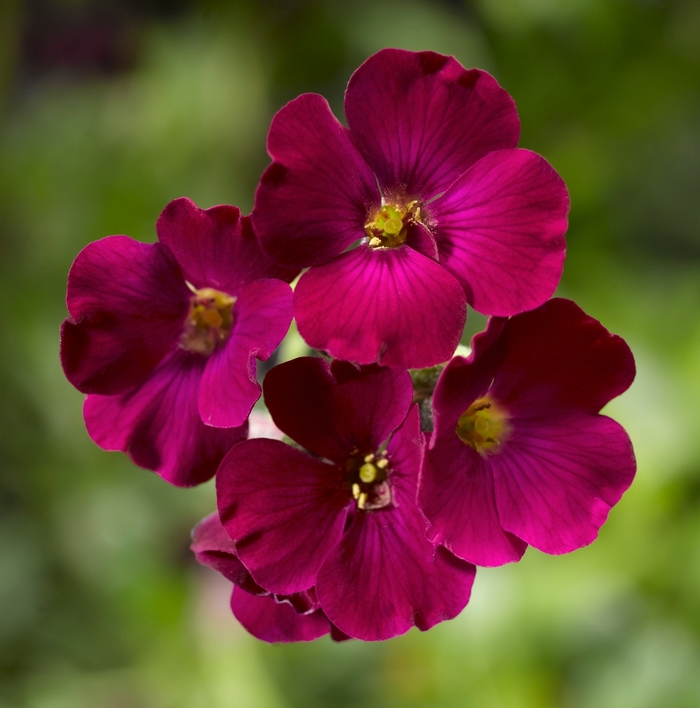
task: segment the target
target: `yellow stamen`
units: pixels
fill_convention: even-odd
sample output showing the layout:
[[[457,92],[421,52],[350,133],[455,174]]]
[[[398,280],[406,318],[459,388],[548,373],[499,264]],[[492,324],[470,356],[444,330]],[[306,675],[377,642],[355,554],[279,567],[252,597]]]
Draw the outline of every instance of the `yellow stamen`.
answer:
[[[374,465],[369,462],[367,462],[359,468],[359,476],[362,482],[367,483],[367,484],[372,482],[376,480],[377,474],[377,469]]]

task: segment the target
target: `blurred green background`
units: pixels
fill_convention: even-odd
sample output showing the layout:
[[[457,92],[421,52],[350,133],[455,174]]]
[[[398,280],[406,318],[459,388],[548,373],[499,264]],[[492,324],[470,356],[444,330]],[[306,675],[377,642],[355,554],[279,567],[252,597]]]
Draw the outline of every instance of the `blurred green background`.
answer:
[[[312,707],[695,708],[700,705],[700,100],[700,3],[696,0],[258,0],[222,2],[3,0],[0,4],[0,285],[4,307],[0,327],[0,708],[307,708]],[[521,145],[543,154],[566,179],[572,200],[568,258],[560,291],[630,342],[638,362],[637,382],[607,410],[628,428],[638,453],[639,475],[592,546],[564,557],[549,557],[531,549],[518,565],[478,571],[472,602],[457,620],[378,645],[321,640],[306,646],[268,646],[247,636],[228,612],[228,583],[195,563],[188,549],[190,528],[214,507],[213,485],[182,491],[90,443],[81,420],[81,396],[64,380],[57,357],[67,269],[85,243],[116,232],[153,241],[155,219],[167,201],[186,194],[203,207],[225,202],[250,210],[258,176],[267,163],[264,138],[273,112],[302,91],[322,91],[342,116],[342,92],[351,73],[368,55],[385,46],[435,50],[491,71],[517,101],[522,123]],[[475,315],[467,326],[474,332],[484,321]]]

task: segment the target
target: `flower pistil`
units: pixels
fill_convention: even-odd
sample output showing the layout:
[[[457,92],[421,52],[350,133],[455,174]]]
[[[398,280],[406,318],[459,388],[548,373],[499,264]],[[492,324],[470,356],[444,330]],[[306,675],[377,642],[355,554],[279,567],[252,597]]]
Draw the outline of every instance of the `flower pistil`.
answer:
[[[220,291],[207,287],[197,290],[191,284],[186,283],[193,293],[190,299],[190,306],[179,345],[183,349],[208,356],[229,338],[233,323],[232,308],[236,301],[236,297]]]
[[[459,418],[456,429],[456,433],[461,440],[483,456],[499,452],[502,445],[510,434],[510,427],[507,413],[487,395],[473,402],[469,407]]]
[[[410,223],[421,223],[421,207],[418,200],[413,200],[405,205],[384,203],[365,226],[365,232],[369,239],[369,246],[373,248],[392,248],[403,244],[407,237],[407,228]]]

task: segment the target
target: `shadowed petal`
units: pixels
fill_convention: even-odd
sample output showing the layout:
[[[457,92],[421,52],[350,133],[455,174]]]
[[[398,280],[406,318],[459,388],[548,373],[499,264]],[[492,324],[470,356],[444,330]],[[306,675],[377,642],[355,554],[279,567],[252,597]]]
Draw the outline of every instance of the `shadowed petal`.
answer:
[[[326,265],[312,268],[302,276],[295,291],[295,309],[299,331],[310,346],[330,353],[333,357],[365,364],[376,362],[385,366],[408,368],[431,366],[449,359],[458,344],[466,317],[466,305],[462,289],[457,281],[441,266],[404,245],[393,249],[372,249],[363,245],[338,257]]]
[[[403,424],[393,435],[387,449],[391,467],[390,480],[393,490],[394,504],[381,510],[366,512],[358,510],[341,542],[329,555],[318,574],[316,590],[321,605],[332,623],[351,636],[366,640],[383,640],[405,633],[414,625],[423,631],[444,620],[453,618],[465,607],[469,599],[475,572],[474,566],[458,559],[443,548],[436,549],[426,538],[426,521],[416,504],[415,495],[422,445],[418,414],[415,405]]]
[[[378,177],[380,184],[387,189],[405,185],[407,193],[427,200],[442,192],[468,167],[492,150],[516,147],[519,135],[519,121],[513,100],[489,74],[478,69],[466,70],[453,58],[431,52],[412,52],[395,49],[385,49],[370,57],[351,77],[345,97],[345,111],[353,140]]]
[[[202,483],[213,476],[221,460],[232,445],[246,438],[247,425],[228,429],[218,429],[203,425],[197,407],[197,402],[204,358],[176,350],[140,385],[119,396],[89,395],[85,403],[84,413],[87,430],[92,440],[105,449],[125,451],[136,464],[156,472],[167,481],[177,486],[187,487]]]
[[[412,400],[412,385],[408,372],[372,366],[360,369],[346,362],[335,361],[331,366],[321,358],[305,357],[278,365],[267,374],[264,383],[265,401],[275,422],[287,435],[314,454],[339,463],[344,463],[352,449],[356,448],[363,454],[376,450],[404,419]]]
[[[242,287],[238,292],[238,297],[233,310],[234,324],[230,339],[208,359],[203,373],[199,397],[199,410],[203,421],[209,426],[228,427],[241,425],[260,396],[260,389],[256,375],[256,359],[266,360],[283,339],[289,327],[293,315],[292,294],[290,287],[279,280],[263,279]]]
[[[542,157],[526,150],[500,150],[488,154],[455,181],[440,199],[430,205],[437,222],[436,236],[441,263],[463,284],[469,302],[478,312],[502,316],[511,315],[541,305],[554,291],[561,276],[565,254],[565,238],[569,201],[565,183]]]
[[[159,244],[144,244],[125,236],[111,236],[87,245],[76,258],[69,273],[66,300],[70,318],[63,323],[61,334],[61,360],[66,377],[79,390],[86,393],[118,394],[142,380],[153,370],[178,340],[188,310],[189,294],[178,265],[170,253]]]
[[[261,597],[250,594],[239,588],[234,588],[231,599],[231,608],[234,615],[248,632],[260,640],[272,643],[282,643],[310,641],[329,633],[331,628],[328,620],[320,609],[308,614],[298,614],[288,602],[277,602],[272,595]]]
[[[363,236],[369,207],[379,205],[380,196],[373,173],[351,142],[347,129],[334,117],[326,100],[320,95],[304,94],[283,107],[273,119],[268,138],[268,151],[274,162],[266,170],[257,189],[252,217],[257,234],[266,253],[276,261],[290,266],[303,267],[322,263],[341,252]]]
[[[234,543],[223,527],[219,519],[218,511],[199,521],[192,532],[192,543],[190,547],[199,563],[214,569],[236,585],[243,588],[246,592],[258,595],[268,594],[254,582],[251,575],[238,558]]]
[[[217,475],[217,500],[221,520],[229,536],[235,539],[239,558],[250,571],[256,582],[270,592],[288,594],[302,591],[314,586],[317,571],[330,549],[337,543],[342,533],[351,494],[343,485],[343,479],[337,467],[321,462],[279,441],[256,438],[235,446],[222,462]]]
[[[527,544],[511,534],[504,531],[500,523],[496,506],[493,477],[487,462],[474,450],[466,445],[454,433],[439,441],[424,457],[418,503],[431,524],[428,534],[429,539],[444,546],[459,557],[480,566],[496,566],[519,560],[525,551]]]
[[[595,539],[611,508],[619,499],[632,482],[636,467],[630,439],[620,425],[607,417],[583,412],[573,412],[546,419],[514,419],[513,435],[502,452],[489,458],[494,477],[497,508],[502,527],[545,553],[559,554],[568,552],[589,544]]]
[[[156,228],[160,242],[169,248],[179,263],[187,280],[197,288],[211,287],[235,296],[240,285],[262,278],[276,278],[290,282],[299,271],[284,268],[274,264],[262,253],[248,217],[242,216],[239,209],[235,206],[221,205],[204,210],[199,208],[190,199],[183,197],[169,203],[159,217]]]

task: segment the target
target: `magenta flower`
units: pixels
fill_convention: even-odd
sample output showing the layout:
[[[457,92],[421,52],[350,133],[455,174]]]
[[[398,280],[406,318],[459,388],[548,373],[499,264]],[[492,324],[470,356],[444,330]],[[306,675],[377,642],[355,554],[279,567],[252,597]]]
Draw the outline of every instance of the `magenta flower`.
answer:
[[[569,200],[564,182],[541,156],[518,148],[519,121],[513,100],[486,71],[464,69],[454,58],[432,53],[385,49],[369,58],[351,77],[344,100],[349,129],[337,121],[323,96],[304,94],[281,109],[272,121],[267,147],[273,162],[261,179],[252,216],[262,247],[277,262],[300,268],[310,266],[295,289],[295,313],[300,333],[310,346],[329,352],[332,356],[365,364],[375,362],[394,367],[426,367],[450,358],[464,329],[467,302],[482,313],[506,316],[539,306],[554,292],[562,272]]]
[[[445,367],[435,390],[433,402],[435,428],[423,464],[418,502],[431,523],[429,538],[444,545],[460,557],[478,565],[493,566],[520,559],[528,543],[546,553],[562,554],[592,543],[611,509],[632,482],[636,467],[631,443],[622,426],[598,412],[606,403],[630,387],[636,371],[632,354],[623,339],[610,333],[571,301],[555,298],[535,310],[506,319],[492,317],[486,331],[473,339],[473,354],[467,359],[457,356]]]
[[[219,572],[234,584],[231,600],[231,608],[234,615],[245,629],[258,639],[275,643],[310,641],[333,631],[334,639],[348,638],[331,625],[318,605],[313,588],[287,596],[277,596],[269,593],[256,584],[249,573],[238,558],[235,546],[219,521],[218,513],[214,513],[201,521],[193,530],[191,547],[198,562]]]
[[[273,264],[261,253],[248,217],[242,217],[236,207],[222,205],[203,211],[185,197],[169,203],[157,221],[158,244],[144,244],[123,236],[111,236],[88,245],[77,257],[68,275],[67,306],[70,316],[63,323],[61,333],[61,361],[68,380],[88,396],[83,410],[90,437],[102,448],[127,452],[135,463],[152,470],[176,486],[191,486],[210,478],[230,446],[246,437],[248,413],[260,394],[254,359],[266,359],[283,338],[292,318],[292,293],[287,283],[297,272]]]
[[[275,440],[248,440],[234,447],[224,459],[217,474],[217,494],[220,517],[229,536],[235,540],[238,556],[257,584],[274,594],[289,595],[314,587],[320,608],[332,623],[349,636],[366,640],[380,640],[403,634],[414,625],[423,630],[457,615],[468,601],[476,568],[426,540],[426,522],[415,501],[423,439],[408,372],[375,367],[360,369],[342,361],[329,364],[318,358],[301,358],[275,367],[264,380],[265,400],[277,426],[306,449],[308,453]]]

